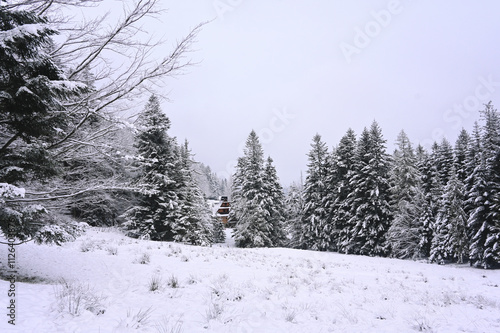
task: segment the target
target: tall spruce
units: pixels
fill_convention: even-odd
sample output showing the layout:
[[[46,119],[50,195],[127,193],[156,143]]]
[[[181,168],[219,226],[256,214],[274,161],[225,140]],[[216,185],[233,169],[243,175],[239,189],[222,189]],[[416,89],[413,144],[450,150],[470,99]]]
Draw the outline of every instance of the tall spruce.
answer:
[[[214,239],[214,224],[219,222],[214,220],[201,190],[198,186],[193,176],[193,162],[191,152],[189,148],[187,140],[180,148],[179,171],[181,178],[176,181],[179,210],[179,215],[175,221],[171,224],[173,239],[176,241],[197,245],[208,245],[212,243]]]
[[[430,254],[430,260],[443,264],[452,261],[462,263],[467,260],[469,243],[467,232],[467,216],[464,209],[465,196],[464,195],[464,186],[458,177],[458,173],[453,165],[452,167],[450,178],[444,190],[436,219],[434,236],[432,242]]]
[[[264,171],[264,186],[263,190],[265,191],[266,197],[264,205],[266,210],[268,211],[269,217],[268,223],[272,224],[272,239],[274,246],[282,246],[286,243],[285,226],[285,198],[283,190],[278,178],[276,169],[274,165],[271,157],[268,157],[265,164]]]
[[[473,172],[467,182],[473,184],[468,195],[468,205],[471,211],[468,221],[468,226],[471,239],[469,251],[470,261],[471,265],[478,267],[489,268],[495,268],[500,266],[500,216],[499,212],[500,200],[500,117],[497,111],[491,103],[485,104],[485,109],[481,111],[481,116],[484,122],[482,129],[479,154],[476,154],[478,162]]]
[[[304,186],[304,210],[302,218],[303,228],[301,242],[301,247],[309,249],[323,251],[330,250],[334,245],[332,242],[332,226],[328,224],[328,212],[324,204],[324,199],[327,194],[328,188],[327,182],[330,169],[328,150],[320,135],[316,134],[313,139],[308,157],[309,161],[306,179]]]
[[[303,185],[301,184],[292,183],[289,187],[285,199],[286,226],[285,230],[288,238],[288,247],[295,248],[300,248],[300,242],[302,235],[302,216],[304,205],[304,196]]]
[[[390,175],[392,199],[391,203],[393,214],[393,221],[387,233],[387,239],[391,249],[391,255],[398,258],[417,258],[423,255],[422,250],[420,247],[422,237],[421,233],[424,227],[426,214],[425,209],[425,197],[422,184],[422,176],[418,168],[418,161],[410,141],[405,132],[401,131],[397,139],[397,148],[394,153],[392,167]]]
[[[332,154],[332,163],[329,182],[329,192],[327,195],[329,202],[328,211],[330,219],[334,225],[333,235],[332,236],[335,249],[340,252],[346,252],[345,249],[348,245],[349,239],[349,222],[351,218],[351,207],[348,200],[349,193],[353,192],[351,185],[350,179],[353,175],[353,171],[355,163],[355,157],[357,140],[354,132],[351,128],[346,133],[341,139],[338,145]]]
[[[53,44],[52,37],[58,33],[49,26],[47,18],[40,16],[33,12],[13,9],[17,7],[0,5],[0,185],[0,229],[6,234],[25,240],[34,238],[40,240],[39,236],[43,230],[45,235],[52,235],[56,242],[66,237],[57,230],[65,229],[64,225],[51,227],[55,221],[47,209],[39,205],[25,205],[21,203],[7,203],[4,198],[15,200],[26,192],[20,188],[22,182],[34,180],[44,182],[58,173],[58,164],[49,148],[69,128],[70,118],[64,104],[88,90],[86,84],[68,80],[63,71],[51,58],[49,49]],[[15,198],[11,197],[8,189],[17,189]]]
[[[178,187],[178,181],[181,176],[179,168],[180,154],[175,140],[166,134],[171,122],[161,110],[158,98],[152,94],[137,121],[138,132],[135,138],[135,144],[137,151],[137,162],[140,170],[137,179],[138,185],[142,187],[142,194],[137,205],[129,209],[126,213],[128,227],[133,235],[144,238],[149,238],[155,240],[173,240],[175,235],[173,228],[174,224],[180,215],[179,199],[177,191]]]
[[[236,223],[236,229],[234,235],[236,246],[241,247],[272,247],[280,245],[281,235],[282,230],[277,230],[281,227],[280,223],[281,219],[276,212],[280,210],[275,207],[271,210],[269,205],[272,200],[269,195],[270,191],[270,186],[266,179],[266,169],[264,165],[263,150],[257,135],[253,129],[246,141],[244,152],[244,156],[239,158],[235,173],[233,177],[232,196],[232,209],[230,215],[230,219]],[[276,214],[272,216],[271,211]]]
[[[454,162],[456,173],[457,178],[464,184],[468,176],[467,163],[467,155],[469,150],[469,146],[471,139],[470,135],[468,133],[464,128],[460,132],[455,144],[454,151]]]
[[[391,221],[389,172],[390,164],[390,159],[385,150],[385,144],[380,127],[374,121],[369,131],[366,127],[359,138],[356,154],[356,164],[354,170],[354,175],[350,182],[355,191],[349,195],[352,203],[352,216],[350,224],[353,226],[350,232],[349,252],[366,255],[379,255],[383,256],[388,254],[388,247],[385,237]]]

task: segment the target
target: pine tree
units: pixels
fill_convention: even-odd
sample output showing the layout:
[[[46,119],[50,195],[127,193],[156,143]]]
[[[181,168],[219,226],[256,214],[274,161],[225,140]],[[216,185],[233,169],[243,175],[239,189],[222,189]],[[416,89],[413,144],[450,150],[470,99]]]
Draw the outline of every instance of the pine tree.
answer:
[[[467,180],[467,184],[473,184],[468,194],[467,206],[470,210],[470,215],[468,221],[469,234],[471,238],[469,253],[471,266],[487,268],[495,268],[500,266],[500,216],[499,211],[500,201],[500,118],[497,110],[489,102],[481,113],[484,121],[478,151],[475,152],[475,160],[479,162]],[[473,152],[468,163],[472,163]],[[478,135],[476,131],[475,136],[477,141]],[[473,148],[478,146],[474,143]]]
[[[286,222],[286,226],[285,230],[289,240],[287,246],[293,248],[300,248],[300,240],[302,236],[302,215],[304,206],[304,202],[303,185],[301,184],[292,183],[288,189],[285,201]]]
[[[328,212],[324,205],[324,198],[327,194],[328,187],[327,186],[329,170],[330,169],[328,151],[326,145],[321,139],[321,135],[317,134],[313,138],[313,142],[311,145],[311,149],[308,155],[309,161],[306,180],[304,187],[304,210],[302,218],[303,227],[302,238],[300,242],[302,247],[309,249],[323,251],[330,250],[334,245],[332,242],[332,226],[328,224]]]
[[[456,141],[454,149],[454,163],[458,180],[464,183],[468,175],[467,168],[467,155],[469,148],[469,143],[471,139],[469,133],[464,129],[462,129]]]
[[[422,176],[418,168],[417,159],[411,144],[406,134],[402,130],[397,139],[397,148],[394,154],[392,167],[390,175],[391,183],[393,221],[386,236],[391,247],[391,254],[398,258],[417,258],[423,255],[420,246],[425,217],[425,197],[423,191],[422,180]]]
[[[467,235],[467,217],[464,208],[464,185],[458,178],[458,174],[453,165],[449,181],[444,190],[437,217],[436,219],[434,237],[432,241],[430,256],[430,260],[441,264],[451,261],[455,261],[462,264],[468,257],[468,245],[469,243]]]
[[[453,149],[451,145],[447,139],[443,138],[441,142],[438,146],[435,155],[435,163],[437,171],[437,174],[440,184],[441,191],[443,191],[451,176],[451,171],[454,161]]]
[[[328,210],[330,219],[334,225],[334,229],[332,237],[335,245],[334,248],[340,252],[346,252],[344,248],[348,245],[349,239],[349,232],[350,227],[349,222],[351,218],[351,206],[348,200],[348,194],[354,191],[351,187],[350,179],[353,175],[353,171],[355,162],[356,142],[356,136],[353,130],[349,129],[341,139],[337,147],[332,154],[332,165],[330,175],[330,179],[328,180],[329,190],[327,196],[329,200],[328,205]]]
[[[387,255],[388,251],[385,236],[391,221],[389,174],[390,160],[385,151],[385,141],[382,136],[381,129],[374,121],[369,131],[366,127],[359,140],[356,155],[356,164],[351,182],[354,192],[350,194],[352,205],[352,217],[350,223],[353,227],[350,232],[349,252],[366,255]]]
[[[273,230],[276,227],[270,219],[270,214],[266,206],[269,199],[265,190],[266,186],[263,150],[257,135],[253,129],[246,142],[244,152],[244,156],[239,158],[235,173],[233,177],[232,198],[232,209],[230,215],[230,219],[236,223],[234,235],[236,246],[241,247],[270,247],[277,246],[276,241],[276,237],[278,230]]]
[[[264,188],[263,188],[266,197],[264,201],[265,208],[268,212],[269,217],[268,222],[272,227],[272,241],[275,246],[284,246],[286,239],[284,228],[285,216],[285,200],[282,186],[279,182],[278,176],[271,157],[268,157],[264,169]]]
[[[214,231],[214,223],[207,203],[202,192],[194,180],[192,164],[193,164],[191,153],[186,139],[184,146],[180,147],[179,172],[181,179],[176,180],[179,211],[179,216],[171,224],[173,238],[175,241],[187,243],[195,245],[208,245],[212,243]]]
[[[421,250],[424,257],[428,257],[430,254],[431,243],[433,238],[433,233],[440,200],[443,190],[439,177],[438,169],[435,161],[438,159],[439,145],[434,141],[430,155],[420,146],[417,151],[418,161],[418,167],[422,175],[423,193],[425,200],[423,208],[424,213],[423,224],[420,233],[421,234],[420,245]]]
[[[84,84],[67,80],[63,72],[50,57],[47,50],[53,43],[52,37],[58,32],[49,26],[46,18],[27,11],[13,9],[2,5],[0,9],[0,182],[4,188],[18,188],[21,182],[33,180],[46,181],[58,173],[58,165],[48,148],[58,137],[59,132],[68,128],[69,116],[63,103],[88,90]],[[55,240],[65,238],[61,233],[66,233],[64,225],[51,227],[56,219],[50,215],[48,210],[40,205],[27,205],[12,203],[6,203],[4,194],[0,189],[0,228],[5,234],[24,240],[39,236],[43,234]]]
[[[178,185],[175,180],[181,178],[179,167],[180,155],[175,140],[166,134],[171,122],[161,110],[158,98],[153,94],[137,120],[139,129],[135,139],[135,145],[137,149],[137,159],[140,170],[137,182],[143,187],[143,194],[138,204],[127,211],[126,216],[128,220],[127,225],[131,231],[131,235],[156,240],[172,240],[175,235],[172,229],[174,224],[180,215],[179,199],[177,193]]]

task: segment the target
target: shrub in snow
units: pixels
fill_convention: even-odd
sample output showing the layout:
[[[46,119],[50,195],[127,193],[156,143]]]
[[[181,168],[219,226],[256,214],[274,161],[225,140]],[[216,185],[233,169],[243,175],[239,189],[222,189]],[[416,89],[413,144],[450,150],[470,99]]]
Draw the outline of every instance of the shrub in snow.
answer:
[[[180,287],[178,279],[175,275],[171,275],[167,281],[167,285],[172,288],[178,288]]]
[[[150,262],[150,254],[148,253],[143,253],[142,256],[135,260],[137,261],[134,261],[140,264],[149,264]]]
[[[131,309],[127,310],[127,317],[119,322],[118,328],[125,328],[140,329],[140,328],[148,325],[151,316],[152,310],[152,306],[144,310],[140,308],[136,313],[132,313]]]
[[[175,322],[176,323],[171,324],[169,319],[167,317],[163,317],[161,321],[155,323],[155,328],[156,332],[161,333],[178,333],[182,332],[182,327],[183,323],[180,319]]]
[[[222,303],[221,303],[217,300],[212,299],[207,308],[205,317],[207,321],[208,323],[208,321],[220,318],[224,311],[224,307]]]
[[[152,292],[154,292],[160,290],[162,286],[162,280],[161,276],[157,275],[155,275],[151,277],[151,278],[148,285],[148,290]]]
[[[117,255],[118,253],[118,248],[114,246],[110,246],[106,249],[108,253],[108,254],[113,255]]]
[[[103,303],[106,298],[101,295],[99,295],[88,285],[70,282],[63,279],[55,288],[54,294],[56,299],[56,307],[58,312],[63,313],[68,313],[74,316],[78,316],[85,310],[97,315],[103,314],[105,310]]]

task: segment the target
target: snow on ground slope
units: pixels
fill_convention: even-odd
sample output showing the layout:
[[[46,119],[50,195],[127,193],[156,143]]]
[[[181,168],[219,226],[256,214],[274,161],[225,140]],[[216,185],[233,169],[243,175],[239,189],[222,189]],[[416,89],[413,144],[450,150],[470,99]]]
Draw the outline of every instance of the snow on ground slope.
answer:
[[[0,280],[1,305],[0,332],[285,332],[500,332],[500,271],[485,271],[462,266],[441,266],[408,261],[285,249],[240,249],[230,246],[233,242],[213,247],[197,247],[173,243],[144,241],[127,238],[117,231],[102,231],[91,229],[77,241],[58,247],[30,243],[16,247],[19,278],[25,281],[16,283],[16,327],[8,326],[6,314],[8,282]],[[7,247],[0,244],[0,262],[4,270]]]

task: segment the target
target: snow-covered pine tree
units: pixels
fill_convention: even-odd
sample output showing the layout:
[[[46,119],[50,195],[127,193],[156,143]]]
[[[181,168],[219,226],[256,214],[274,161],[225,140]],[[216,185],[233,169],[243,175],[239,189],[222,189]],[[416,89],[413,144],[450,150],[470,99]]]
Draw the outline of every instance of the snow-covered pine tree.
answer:
[[[428,190],[430,187],[429,182],[430,175],[429,164],[429,155],[423,146],[419,144],[415,150],[415,154],[417,162],[417,167],[421,175],[422,194],[425,198],[422,209],[423,212],[422,225],[419,232],[420,236],[419,247],[421,250],[421,256],[428,257],[430,253],[430,249],[432,238],[432,230],[434,223],[434,217],[430,200],[428,200]]]
[[[471,140],[470,136],[466,130],[462,129],[460,132],[455,144],[454,151],[454,163],[456,171],[456,175],[459,180],[464,184],[468,175],[467,168],[467,153],[469,149],[469,144]]]
[[[390,205],[390,189],[389,180],[390,158],[385,151],[385,142],[379,125],[374,121],[369,130],[365,128],[358,142],[356,153],[356,163],[351,181],[351,185],[354,190],[348,198],[352,203],[352,217],[350,223],[353,227],[350,232],[349,252],[353,253],[373,256],[377,255],[384,256],[388,254],[388,247],[385,236],[392,219]]]
[[[391,255],[398,258],[417,258],[422,256],[422,251],[419,246],[422,238],[421,232],[423,228],[425,215],[425,197],[423,191],[422,180],[422,176],[418,168],[416,156],[410,141],[405,132],[401,131],[397,139],[397,148],[394,153],[392,167],[390,174],[392,201],[393,221],[387,233],[387,240],[391,249]]]
[[[334,245],[332,242],[332,226],[327,225],[328,219],[328,213],[324,205],[324,199],[328,190],[328,184],[327,184],[330,167],[328,150],[320,135],[316,134],[313,138],[313,142],[308,157],[309,161],[306,179],[304,186],[304,211],[302,217],[302,237],[300,241],[301,247],[309,249],[322,251],[331,250]]]
[[[450,178],[444,190],[435,225],[434,236],[431,245],[430,260],[442,264],[451,261],[462,263],[468,258],[468,250],[469,242],[467,234],[467,217],[464,208],[464,186],[458,177],[458,174],[454,166],[452,166]]]
[[[471,211],[468,221],[469,234],[471,238],[470,243],[469,255],[471,265],[478,267],[489,268],[495,268],[500,266],[500,216],[499,212],[500,204],[500,117],[497,111],[491,103],[485,104],[485,109],[481,111],[481,115],[485,123],[482,128],[480,147],[479,153],[476,153],[476,159],[479,163],[467,180],[467,184],[473,184],[468,195],[468,207]]]
[[[52,38],[57,32],[49,26],[47,19],[29,11],[17,10],[3,4],[0,8],[0,182],[4,188],[19,188],[20,183],[34,179],[44,181],[57,174],[57,164],[51,153],[47,148],[58,139],[58,134],[68,127],[69,117],[64,106],[64,102],[88,90],[85,84],[67,80],[63,72],[52,59],[48,51],[53,42]],[[42,205],[25,205],[15,201],[23,198],[13,197],[6,198],[12,202],[8,203],[0,190],[0,228],[5,234],[24,240],[39,236],[41,231],[45,229],[44,234],[53,240],[64,238],[65,225],[50,227],[55,221]]]
[[[439,174],[436,161],[437,161],[439,152],[439,146],[435,141],[432,146],[430,155],[420,145],[417,151],[418,163],[419,169],[422,175],[423,191],[425,199],[424,218],[421,233],[420,247],[424,256],[427,257],[430,255],[430,251],[434,227],[441,197],[443,190],[443,186],[440,181]]]
[[[285,229],[288,236],[288,242],[287,247],[296,248],[300,248],[300,240],[302,236],[302,216],[304,205],[303,185],[301,184],[292,183],[289,187],[285,199],[286,225]]]
[[[334,225],[334,229],[332,235],[335,249],[340,252],[346,252],[344,248],[348,245],[349,239],[349,232],[350,227],[349,222],[351,218],[351,206],[347,196],[354,190],[351,187],[350,179],[353,175],[353,170],[355,161],[356,145],[356,135],[352,129],[348,129],[346,133],[341,139],[337,147],[332,153],[332,163],[329,182],[328,180],[329,190],[327,195],[328,199],[328,209],[329,217]]]
[[[437,170],[439,180],[440,182],[442,192],[443,191],[450,178],[451,174],[451,170],[454,163],[453,149],[449,141],[444,137],[441,142],[438,146],[437,151],[435,155],[435,163]]]
[[[175,181],[182,177],[178,169],[180,158],[176,141],[166,134],[171,122],[161,110],[158,98],[152,94],[137,121],[138,131],[135,138],[135,146],[137,150],[137,160],[140,170],[137,179],[138,185],[142,187],[142,195],[138,203],[127,211],[125,215],[127,219],[126,225],[131,231],[131,235],[156,240],[172,240],[174,236],[172,229],[173,225],[180,216],[180,210],[177,193],[178,185]]]
[[[187,140],[180,148],[178,172],[179,177],[176,181],[178,202],[179,207],[178,211],[179,215],[171,224],[172,234],[175,241],[187,243],[195,245],[209,245],[213,242],[214,228],[214,224],[219,222],[215,222],[211,215],[210,210],[203,194],[193,177],[192,158]]]
[[[286,243],[285,224],[285,200],[282,186],[281,186],[272,158],[268,156],[264,168],[264,186],[263,190],[265,193],[264,205],[269,217],[268,222],[272,227],[272,236],[271,236],[274,246],[282,246]]]
[[[265,186],[265,174],[264,167],[263,150],[257,135],[253,129],[246,141],[244,152],[244,156],[239,158],[235,173],[233,177],[232,196],[232,207],[229,219],[236,223],[234,237],[236,246],[241,247],[272,247],[276,245],[273,241],[273,226],[269,221],[269,213],[266,209],[266,195],[263,190]]]

